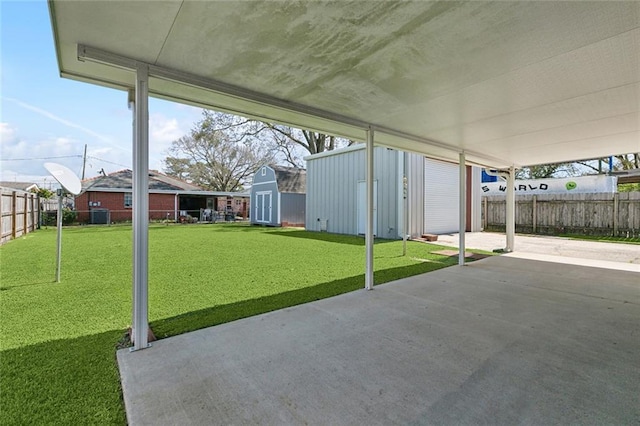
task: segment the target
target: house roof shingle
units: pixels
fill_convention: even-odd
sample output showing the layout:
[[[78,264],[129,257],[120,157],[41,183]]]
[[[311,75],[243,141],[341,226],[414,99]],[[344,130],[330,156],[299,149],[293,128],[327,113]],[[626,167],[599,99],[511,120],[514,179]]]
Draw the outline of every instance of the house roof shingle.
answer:
[[[38,189],[38,185],[32,182],[20,182],[4,181],[0,181],[0,187],[7,188],[24,191],[29,191],[33,188]]]
[[[132,181],[132,170],[126,169],[111,173],[105,176],[100,176],[82,181],[82,191],[98,191],[101,189],[116,189],[131,190],[133,186]],[[188,191],[202,191],[203,189],[198,186],[191,184],[176,178],[171,177],[155,171],[149,170],[149,190]]]
[[[279,192],[284,193],[306,193],[306,170],[297,168],[271,165],[271,167],[275,173]]]

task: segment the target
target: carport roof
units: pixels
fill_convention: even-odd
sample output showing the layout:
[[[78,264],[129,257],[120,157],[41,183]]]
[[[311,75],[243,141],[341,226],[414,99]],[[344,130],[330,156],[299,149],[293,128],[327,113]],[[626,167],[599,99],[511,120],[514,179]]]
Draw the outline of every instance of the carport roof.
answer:
[[[495,167],[520,166],[605,156],[640,151],[640,3],[635,1],[595,2],[451,2],[447,1],[367,2],[241,1],[219,2],[185,1],[149,2],[92,1],[78,2],[48,0],[61,76],[122,89],[133,87],[137,61],[150,64],[150,95],[362,140],[369,125],[375,130],[376,143],[455,161],[463,149],[469,162]]]

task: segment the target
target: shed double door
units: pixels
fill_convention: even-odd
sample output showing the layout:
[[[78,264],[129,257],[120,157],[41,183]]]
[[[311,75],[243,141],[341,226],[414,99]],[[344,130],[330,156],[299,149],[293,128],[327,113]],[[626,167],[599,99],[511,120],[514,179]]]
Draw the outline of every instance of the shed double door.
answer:
[[[255,218],[256,222],[267,223],[271,223],[272,201],[272,191],[266,191],[262,192],[256,192]]]

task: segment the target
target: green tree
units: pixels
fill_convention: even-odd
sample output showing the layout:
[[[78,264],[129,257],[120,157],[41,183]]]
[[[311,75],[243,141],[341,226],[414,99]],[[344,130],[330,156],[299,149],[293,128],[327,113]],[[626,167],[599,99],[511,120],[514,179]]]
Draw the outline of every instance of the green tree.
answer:
[[[274,158],[272,146],[259,138],[259,124],[237,116],[204,110],[202,119],[194,125],[189,134],[173,142],[164,161],[164,172],[207,189],[217,191],[234,191],[242,189],[249,180],[257,168],[266,163],[273,162]]]
[[[44,199],[48,199],[52,198],[55,194],[53,191],[43,188],[38,188],[36,191],[35,188],[31,190],[31,192],[36,193],[37,193],[40,198]]]
[[[538,179],[556,177],[565,177],[578,175],[575,164],[573,163],[556,163],[554,164],[537,165],[535,166],[525,167],[516,171],[516,179]]]

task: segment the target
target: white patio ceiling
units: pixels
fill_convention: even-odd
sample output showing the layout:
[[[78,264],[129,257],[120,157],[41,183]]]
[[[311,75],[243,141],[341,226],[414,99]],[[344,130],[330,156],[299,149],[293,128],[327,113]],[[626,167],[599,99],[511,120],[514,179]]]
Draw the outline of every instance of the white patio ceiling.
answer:
[[[522,166],[640,151],[640,2],[484,2],[278,1],[260,2],[244,1],[124,2],[102,1],[72,2],[53,0],[49,3],[61,76],[124,89],[134,85],[134,73],[126,69],[138,60],[152,65],[149,91],[153,96],[237,113],[364,140],[366,126],[373,126],[377,143],[457,161],[459,151],[465,150],[467,161],[494,167]],[[109,56],[125,68],[118,68],[96,61],[78,61],[78,46],[92,58]]]

